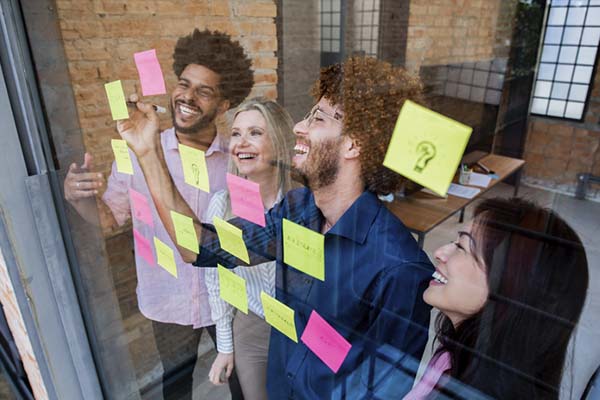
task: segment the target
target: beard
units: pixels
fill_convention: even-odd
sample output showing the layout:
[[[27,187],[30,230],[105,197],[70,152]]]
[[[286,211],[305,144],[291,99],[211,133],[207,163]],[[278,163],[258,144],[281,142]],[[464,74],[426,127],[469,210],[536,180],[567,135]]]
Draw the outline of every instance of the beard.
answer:
[[[302,167],[297,167],[292,164],[291,173],[291,178],[312,190],[316,190],[330,185],[336,180],[339,170],[339,147],[342,141],[341,137],[331,139],[327,139],[316,144],[311,144],[308,156]]]
[[[176,132],[184,134],[195,134],[199,132],[214,123],[217,113],[216,109],[210,113],[206,114],[200,108],[201,116],[199,120],[198,120],[190,126],[186,127],[182,127],[177,123],[173,104],[171,101],[170,106],[169,104],[172,117],[172,123],[174,128]]]

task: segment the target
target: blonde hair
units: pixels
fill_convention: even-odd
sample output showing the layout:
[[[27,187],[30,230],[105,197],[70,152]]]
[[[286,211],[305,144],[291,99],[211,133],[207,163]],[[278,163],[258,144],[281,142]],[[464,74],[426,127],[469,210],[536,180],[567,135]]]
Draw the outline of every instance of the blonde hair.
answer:
[[[293,131],[293,120],[287,111],[275,101],[262,97],[256,97],[242,103],[235,112],[234,119],[242,112],[253,110],[259,111],[265,120],[269,137],[273,146],[275,157],[271,162],[278,170],[278,178],[279,188],[284,196],[292,187],[292,181],[290,175],[290,169],[295,138]],[[232,157],[229,157],[228,168],[228,172],[237,176],[240,175],[237,167],[233,161]]]

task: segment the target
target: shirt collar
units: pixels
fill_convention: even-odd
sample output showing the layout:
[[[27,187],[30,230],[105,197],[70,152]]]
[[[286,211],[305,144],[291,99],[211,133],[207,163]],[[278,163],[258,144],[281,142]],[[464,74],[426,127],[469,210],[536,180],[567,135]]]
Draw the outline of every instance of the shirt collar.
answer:
[[[369,191],[364,191],[326,234],[341,236],[361,244],[365,242],[372,225],[381,207],[381,203],[375,194]],[[320,232],[323,216],[314,201],[314,194],[311,193],[310,202],[310,206],[305,209],[303,221],[311,221],[309,228]]]
[[[205,152],[205,156],[210,156],[212,153],[217,152],[228,153],[228,145],[227,141],[224,136],[217,132],[217,134],[209,147]],[[173,127],[166,130],[163,134],[165,137],[165,148],[168,150],[178,150],[178,145],[179,143],[174,129]]]

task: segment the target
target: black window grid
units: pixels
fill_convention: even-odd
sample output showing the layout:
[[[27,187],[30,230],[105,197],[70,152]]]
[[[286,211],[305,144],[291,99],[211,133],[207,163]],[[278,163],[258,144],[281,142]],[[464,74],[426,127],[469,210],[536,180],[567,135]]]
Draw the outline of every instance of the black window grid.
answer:
[[[575,1],[559,0],[551,4],[542,47],[542,52],[533,94],[531,113],[539,115],[578,120],[583,120],[585,108],[595,67],[600,37],[600,0],[579,0]],[[559,32],[560,39],[550,38]],[[571,36],[574,32],[577,36],[574,41]]]
[[[358,21],[356,21],[355,27],[358,31],[358,36],[355,50],[362,52],[367,55],[378,57],[379,27],[380,5],[380,0],[359,0],[357,3],[357,9]],[[365,35],[366,31],[369,33]]]
[[[341,4],[342,0],[321,0],[320,16],[321,20],[320,22],[321,32],[321,52],[326,52],[339,53],[341,50]]]

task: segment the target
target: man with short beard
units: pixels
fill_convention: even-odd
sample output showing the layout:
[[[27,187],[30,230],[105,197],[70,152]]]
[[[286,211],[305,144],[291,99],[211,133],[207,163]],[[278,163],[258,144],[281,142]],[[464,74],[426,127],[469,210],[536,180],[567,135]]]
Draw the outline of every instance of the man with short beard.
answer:
[[[251,62],[238,42],[221,32],[201,31],[196,29],[193,33],[178,40],[173,53],[173,69],[179,80],[169,98],[173,127],[156,135],[171,178],[196,218],[202,221],[212,194],[226,188],[225,174],[227,169],[228,152],[225,138],[217,132],[215,120],[229,109],[240,104],[249,94],[253,84],[253,74],[250,68]],[[182,368],[182,352],[190,358],[184,364],[195,364],[198,345],[205,327],[216,346],[215,333],[202,269],[192,267],[176,254],[177,278],[156,265],[150,264],[136,251],[137,297],[141,313],[152,322],[157,347],[163,366],[163,394],[165,399],[192,398],[192,368],[188,366],[173,385],[164,378]],[[125,224],[132,215],[129,188],[143,194],[151,206],[150,193],[136,157],[132,157],[134,175],[119,174],[114,161],[105,193],[102,197],[103,202],[109,209],[108,215],[112,226]],[[97,210],[94,196],[102,185],[102,175],[90,172],[93,157],[86,152],[83,166],[71,165],[64,183],[65,197],[88,222],[97,222]],[[204,151],[210,186],[210,193],[204,192],[184,182],[179,143]],[[173,243],[153,208],[153,227],[133,217],[134,236],[139,234],[151,243],[154,236],[174,248]],[[235,371],[228,381],[234,399],[243,399]],[[186,348],[173,346],[173,337],[179,343],[186,343]]]
[[[295,311],[295,324],[299,338],[312,312],[316,311],[353,346],[335,374],[302,342],[296,343],[275,329],[271,330],[267,386],[270,399],[363,399],[367,398],[400,399],[410,389],[426,343],[430,309],[421,298],[435,270],[408,230],[379,200],[377,195],[395,192],[404,184],[403,179],[382,165],[398,113],[406,99],[421,101],[421,82],[403,70],[376,59],[358,57],[322,70],[313,92],[318,104],[295,126],[296,142],[292,171],[307,187],[291,191],[267,213],[264,228],[238,218],[229,221],[243,230],[243,238],[250,252],[250,265],[275,259],[277,263],[277,298]],[[141,112],[118,124],[120,134],[139,157],[159,214],[173,238],[175,233],[168,221],[171,209],[190,216],[191,212],[170,179],[155,136],[158,129],[156,114],[148,104],[137,104]],[[322,282],[284,263],[282,223],[284,218],[324,235],[325,278]],[[200,242],[200,255],[178,246],[184,259],[202,267],[221,265],[231,268],[245,263],[221,249],[213,227],[196,220],[195,225]]]

